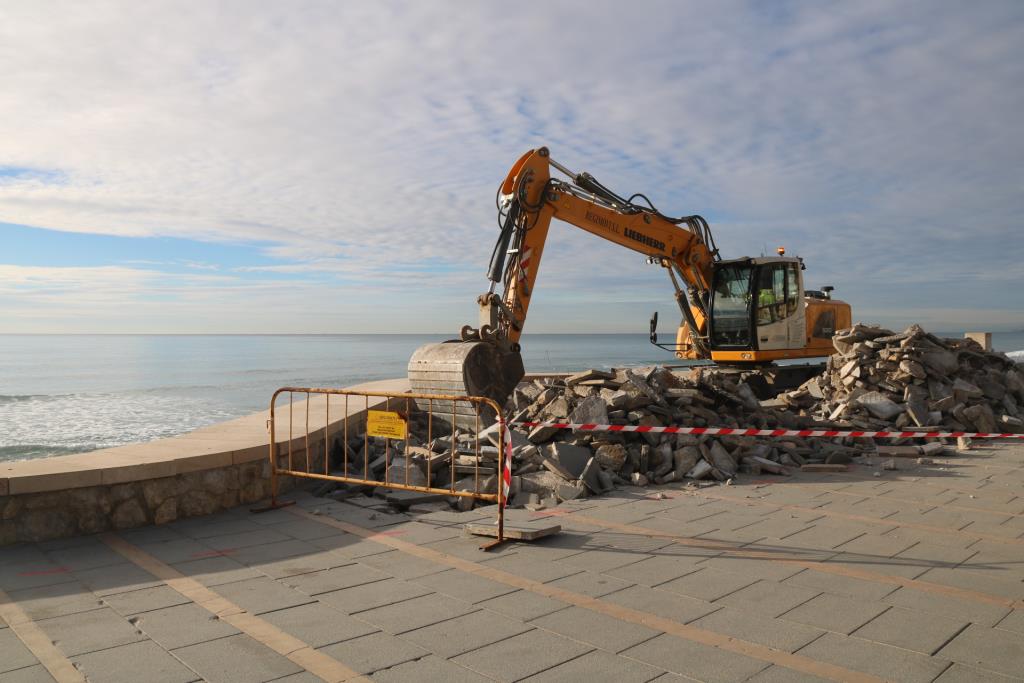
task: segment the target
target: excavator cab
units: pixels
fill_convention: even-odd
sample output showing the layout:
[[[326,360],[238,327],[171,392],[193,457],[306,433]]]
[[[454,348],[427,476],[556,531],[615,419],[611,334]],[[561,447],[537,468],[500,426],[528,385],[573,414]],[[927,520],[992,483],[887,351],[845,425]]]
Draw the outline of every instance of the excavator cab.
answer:
[[[783,359],[819,357],[830,352],[832,335],[835,330],[850,324],[850,309],[847,303],[832,299],[828,293],[804,292],[802,272],[804,267],[800,258],[780,256],[774,257],[742,258],[715,262],[713,270],[706,338],[713,362],[732,364],[759,364]],[[684,323],[678,334],[679,348],[689,348],[690,331]]]

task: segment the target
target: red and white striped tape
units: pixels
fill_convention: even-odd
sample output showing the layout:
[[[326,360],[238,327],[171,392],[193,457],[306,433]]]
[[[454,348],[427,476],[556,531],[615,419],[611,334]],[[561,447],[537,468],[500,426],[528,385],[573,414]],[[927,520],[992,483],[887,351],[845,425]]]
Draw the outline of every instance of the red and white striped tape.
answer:
[[[502,478],[502,494],[501,498],[502,506],[507,506],[511,486],[513,451],[510,426],[506,423],[503,430],[503,448],[504,452]]]
[[[544,427],[582,431],[590,431],[714,435],[757,436],[779,437],[783,436],[814,437],[915,438],[950,438],[965,437],[981,439],[1024,439],[1024,434],[1006,433],[984,433],[949,431],[869,431],[813,430],[761,429],[711,427],[669,427],[630,425],[610,425],[550,422],[524,422],[509,423],[512,425],[531,428]]]

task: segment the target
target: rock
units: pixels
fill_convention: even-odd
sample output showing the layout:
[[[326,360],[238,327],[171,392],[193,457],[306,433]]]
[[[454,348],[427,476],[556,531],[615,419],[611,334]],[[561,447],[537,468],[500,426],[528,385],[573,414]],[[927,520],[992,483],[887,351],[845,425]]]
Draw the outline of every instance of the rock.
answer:
[[[556,442],[548,446],[542,454],[544,467],[567,480],[575,480],[579,479],[591,457],[591,453],[589,449],[560,442]]]
[[[626,447],[621,444],[606,444],[598,447],[595,452],[595,457],[599,465],[604,468],[617,473],[622,467],[627,457]]]
[[[576,424],[608,424],[607,408],[605,403],[599,396],[591,396],[582,400],[572,412],[569,417],[569,422]]]
[[[574,374],[566,378],[566,385],[571,387],[581,382],[600,379],[601,380],[613,380],[616,376],[614,372],[610,372],[593,369]]]
[[[696,466],[697,462],[700,458],[700,452],[695,446],[685,446],[678,449],[673,452],[674,469],[677,481],[684,478],[688,472]]]
[[[558,485],[555,490],[555,494],[559,502],[563,502],[578,499],[576,498],[586,497],[587,493],[587,489],[583,484],[575,482],[570,483],[564,482]]]
[[[528,436],[529,441],[534,444],[541,444],[548,441],[556,435],[560,430],[554,427],[540,426],[532,429]]]
[[[712,465],[705,460],[702,459],[697,462],[695,466],[688,471],[685,476],[692,479],[699,480],[710,477],[713,469]]]
[[[903,412],[902,408],[882,393],[878,392],[869,392],[859,396],[856,400],[857,404],[865,408],[875,417],[882,419],[890,419]]]
[[[734,476],[737,468],[736,462],[725,448],[719,442],[713,441],[709,449],[709,454],[711,459],[711,463],[719,470],[728,476]]]
[[[631,483],[635,486],[639,486],[643,487],[648,485],[648,480],[646,476],[638,472],[633,472],[630,478]]]
[[[999,431],[996,423],[995,417],[990,407],[986,404],[979,404],[965,408],[962,414],[972,422],[978,432],[987,433],[996,433]]]
[[[167,498],[157,507],[154,513],[154,524],[159,525],[171,522],[177,520],[177,500],[173,498]]]
[[[114,511],[111,522],[114,529],[121,530],[144,525],[147,521],[146,513],[139,501],[135,498],[131,498],[120,503]]]

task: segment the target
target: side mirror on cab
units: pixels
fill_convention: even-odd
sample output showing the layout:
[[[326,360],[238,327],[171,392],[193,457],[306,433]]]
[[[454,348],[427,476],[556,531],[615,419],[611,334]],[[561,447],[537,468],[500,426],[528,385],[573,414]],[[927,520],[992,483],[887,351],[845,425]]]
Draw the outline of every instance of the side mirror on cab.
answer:
[[[658,312],[654,311],[650,319],[650,342],[653,344],[657,344],[657,336]]]

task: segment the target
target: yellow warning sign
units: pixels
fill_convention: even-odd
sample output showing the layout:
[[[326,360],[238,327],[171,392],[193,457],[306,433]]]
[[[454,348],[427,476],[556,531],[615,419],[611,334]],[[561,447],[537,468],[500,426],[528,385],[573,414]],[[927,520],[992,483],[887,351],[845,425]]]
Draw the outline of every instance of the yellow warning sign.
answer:
[[[367,432],[368,436],[384,437],[402,440],[406,439],[406,423],[397,412],[369,410],[367,414]]]

